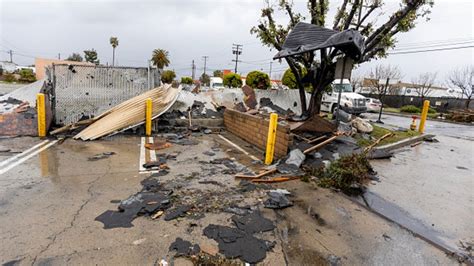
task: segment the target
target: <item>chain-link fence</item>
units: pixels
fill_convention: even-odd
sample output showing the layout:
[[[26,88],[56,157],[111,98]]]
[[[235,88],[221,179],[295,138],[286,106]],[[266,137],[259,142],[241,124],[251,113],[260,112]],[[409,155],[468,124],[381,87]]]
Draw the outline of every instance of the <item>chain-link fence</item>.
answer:
[[[114,67],[98,66],[69,65],[53,65],[51,70],[53,86],[52,95],[52,106],[56,123],[65,125],[76,122],[82,119],[93,117],[122,102],[140,94],[150,89],[154,88],[160,84],[160,74],[158,69],[150,68]]]

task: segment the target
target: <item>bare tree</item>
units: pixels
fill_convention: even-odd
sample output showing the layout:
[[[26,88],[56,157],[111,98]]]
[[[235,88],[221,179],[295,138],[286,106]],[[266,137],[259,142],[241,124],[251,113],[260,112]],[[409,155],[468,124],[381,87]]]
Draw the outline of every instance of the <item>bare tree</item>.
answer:
[[[377,65],[369,74],[370,79],[368,80],[367,84],[373,93],[377,95],[379,100],[381,101],[382,105],[379,112],[379,116],[377,122],[382,124],[381,117],[384,105],[384,98],[386,94],[391,90],[393,95],[395,90],[399,90],[398,86],[392,85],[395,81],[400,79],[402,75],[400,70],[397,66],[385,65],[387,66],[381,65]]]
[[[448,75],[447,82],[450,86],[460,89],[462,93],[462,98],[466,97],[466,108],[468,110],[471,99],[473,95],[474,87],[474,65],[471,65],[460,68],[454,70]]]
[[[350,80],[351,86],[352,84],[353,92],[358,92],[358,90],[362,88],[362,86],[363,78],[361,76],[357,76],[353,75]]]
[[[420,98],[421,96],[422,103],[423,105],[424,99],[424,98],[428,96],[432,93],[432,89],[433,85],[436,81],[437,73],[430,73],[426,72],[428,73],[424,73],[420,74],[417,78],[412,79],[413,89],[414,87],[415,91]]]
[[[365,79],[365,84],[370,90],[372,94],[376,94],[378,99],[383,102],[383,97],[389,93],[392,94],[399,94],[395,91],[400,89],[394,82],[395,81],[401,79],[402,75],[400,70],[398,66],[386,65],[378,65],[370,71],[368,79]]]

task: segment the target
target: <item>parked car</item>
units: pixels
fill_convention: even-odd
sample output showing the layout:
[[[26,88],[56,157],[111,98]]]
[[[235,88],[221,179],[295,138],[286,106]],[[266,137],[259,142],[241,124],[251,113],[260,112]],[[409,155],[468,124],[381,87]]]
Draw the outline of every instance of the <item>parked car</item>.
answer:
[[[368,112],[379,112],[382,104],[381,104],[380,100],[373,98],[366,98],[367,113]]]

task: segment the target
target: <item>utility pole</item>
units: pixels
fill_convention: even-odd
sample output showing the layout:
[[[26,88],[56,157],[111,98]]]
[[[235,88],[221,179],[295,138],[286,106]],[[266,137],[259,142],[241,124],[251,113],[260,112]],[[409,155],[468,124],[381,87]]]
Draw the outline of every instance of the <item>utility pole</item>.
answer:
[[[206,74],[206,67],[207,59],[210,57],[208,56],[203,56],[204,62],[204,72],[202,73]]]
[[[9,50],[10,58],[10,63],[14,62],[13,61],[12,59],[13,53],[13,51],[11,50]]]
[[[235,62],[235,72],[233,73],[237,73],[238,62],[241,62],[238,60],[238,56],[242,53],[242,45],[240,44],[233,44],[232,52],[236,55],[236,59],[231,61]]]
[[[195,71],[196,67],[193,59],[192,61],[192,78],[194,82],[195,78]]]
[[[58,54],[58,60],[62,59],[61,58],[61,56],[59,52]]]
[[[272,63],[274,62],[270,62],[269,76],[269,77],[271,81],[272,67]]]

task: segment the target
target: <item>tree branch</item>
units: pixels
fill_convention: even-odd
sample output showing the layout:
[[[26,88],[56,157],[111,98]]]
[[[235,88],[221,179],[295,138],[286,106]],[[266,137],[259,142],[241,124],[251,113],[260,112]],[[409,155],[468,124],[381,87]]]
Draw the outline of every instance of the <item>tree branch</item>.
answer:
[[[338,28],[339,23],[341,19],[342,18],[344,13],[347,6],[348,0],[344,0],[341,6],[341,7],[336,15],[333,28],[335,30],[339,29]]]
[[[373,11],[374,11],[379,7],[381,6],[375,4],[370,7],[370,8],[367,12],[358,23],[355,28],[357,31],[359,28],[363,23],[370,15]]]
[[[360,0],[354,0],[354,4],[353,2],[351,10],[345,22],[344,28],[343,28],[344,30],[348,29],[351,23],[356,11],[357,11],[357,8],[360,2]]]
[[[366,52],[370,52],[375,46],[379,44],[382,39],[397,25],[399,21],[405,18],[411,11],[416,10],[419,6],[423,4],[423,1],[417,1],[407,1],[407,5],[403,8],[392,15],[388,21],[377,29],[373,34],[368,37],[365,43],[366,45]]]

